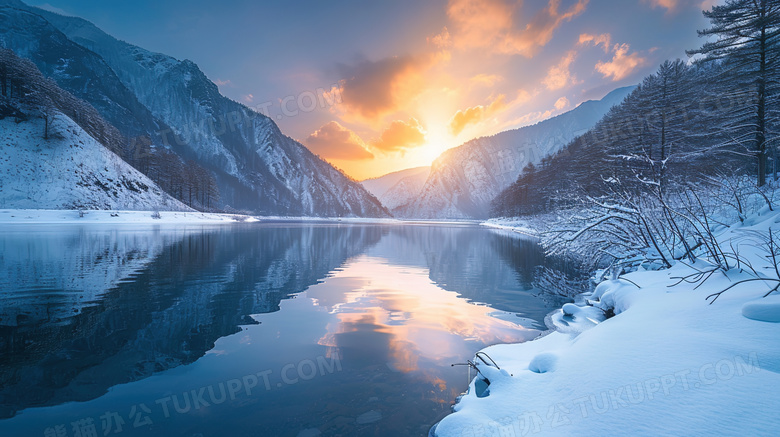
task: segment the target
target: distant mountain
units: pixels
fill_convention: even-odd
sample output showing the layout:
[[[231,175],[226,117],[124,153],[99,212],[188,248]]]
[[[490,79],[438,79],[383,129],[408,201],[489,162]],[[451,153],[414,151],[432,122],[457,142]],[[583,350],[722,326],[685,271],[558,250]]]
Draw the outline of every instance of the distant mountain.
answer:
[[[125,162],[94,139],[69,118],[61,114],[56,114],[49,127],[50,137],[46,141],[43,137],[44,120],[36,118],[20,123],[9,117],[0,120],[0,208],[7,209],[81,209],[136,210],[191,210],[162,191],[155,183]]]
[[[515,181],[522,170],[529,163],[537,163],[543,158],[558,151],[575,138],[594,126],[612,106],[620,103],[635,87],[625,87],[614,90],[600,100],[592,100],[584,102],[572,110],[534,125],[504,132],[491,136],[474,139],[458,147],[446,151],[434,161],[430,174],[419,196],[406,206],[394,211],[400,216],[418,218],[486,218],[489,214],[491,200],[505,188]]]
[[[0,0],[0,44],[34,61],[42,71],[62,87],[93,104],[103,116],[128,136],[147,135],[153,144],[169,148],[185,161],[191,159],[215,174],[223,205],[265,214],[327,216],[388,216],[388,211],[358,183],[352,180],[294,140],[282,134],[277,125],[267,117],[221,95],[218,89],[193,62],[151,52],[111,37],[86,20],[63,16],[27,5],[17,0]]]
[[[729,64],[706,63],[689,65],[683,60],[663,62],[657,71],[645,77],[640,85],[618,105],[614,107],[590,130],[570,143],[560,152],[547,157],[524,173],[493,200],[491,214],[496,217],[511,217],[542,214],[568,208],[586,196],[597,198],[616,194],[645,196],[654,184],[669,196],[686,186],[730,177],[755,176],[754,160],[745,158],[745,144],[738,139],[753,138],[754,126],[750,110],[751,100],[736,99],[725,105],[717,99],[706,99],[701,96],[729,96],[744,95],[744,86],[739,82],[740,70]],[[777,119],[769,119],[770,132],[777,132]]]
[[[427,166],[408,169],[390,173],[380,177],[368,179],[360,183],[372,194],[379,199],[382,204],[391,211],[407,204],[415,199],[420,193],[430,173],[430,167]]]

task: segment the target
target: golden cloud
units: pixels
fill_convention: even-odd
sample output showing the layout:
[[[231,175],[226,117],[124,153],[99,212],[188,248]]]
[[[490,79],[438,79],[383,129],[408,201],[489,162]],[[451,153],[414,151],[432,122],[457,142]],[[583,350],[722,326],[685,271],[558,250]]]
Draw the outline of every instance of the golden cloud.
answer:
[[[470,81],[475,84],[487,87],[491,87],[499,82],[503,81],[504,79],[502,76],[493,74],[489,75],[487,74],[479,74],[470,78]]]
[[[667,10],[667,13],[674,13],[681,7],[695,7],[702,10],[708,10],[718,3],[718,0],[642,0],[646,3],[650,4],[651,7],[656,8],[662,8]]]
[[[561,110],[569,106],[570,102],[565,96],[560,98],[555,102],[554,106],[556,110]]]
[[[401,56],[382,59],[378,61],[362,60],[352,65],[341,65],[342,74],[345,78],[340,83],[340,94],[343,105],[352,115],[356,115],[370,121],[375,121],[383,116],[399,110],[401,106],[418,93],[422,86],[421,72],[430,66],[430,58],[424,57]]]
[[[548,7],[539,12],[523,30],[522,32],[510,35],[509,41],[510,47],[519,53],[531,58],[540,48],[546,45],[552,38],[555,30],[563,24],[583,12],[587,6],[588,0],[580,0],[565,11],[559,13],[560,0],[549,0]]]
[[[388,128],[383,131],[379,138],[370,143],[373,147],[384,152],[397,152],[402,151],[420,146],[425,143],[425,131],[416,119],[411,118],[409,122],[398,120],[393,121]]]
[[[612,59],[606,62],[601,61],[596,64],[595,69],[599,72],[606,78],[612,78],[613,81],[618,81],[628,76],[637,69],[647,64],[647,59],[643,57],[637,52],[629,53],[630,45],[626,43],[611,45],[611,35],[607,33],[598,35],[584,34],[579,35],[579,44],[584,45],[593,44],[595,47],[601,45],[606,53],[612,53]]]
[[[549,69],[547,75],[543,81],[543,84],[550,90],[559,90],[569,85],[573,85],[577,83],[576,78],[569,68],[576,57],[576,51],[569,51],[559,62],[559,63]]]
[[[677,0],[645,0],[649,3],[654,7],[659,7],[664,8],[668,10],[673,10],[677,8],[679,1]]]
[[[450,0],[447,7],[447,14],[457,31],[454,43],[460,48],[482,47],[488,44],[493,44],[504,36],[512,28],[512,17],[514,13],[514,6],[504,1],[498,0]]]
[[[623,44],[616,44],[613,48],[613,58],[608,62],[598,62],[594,68],[606,78],[611,77],[613,81],[618,81],[628,76],[638,68],[647,64],[647,59],[642,57],[636,52],[628,54],[630,48],[629,44]]]
[[[462,110],[457,111],[451,120],[449,126],[450,130],[453,135],[458,135],[464,130],[466,126],[480,122],[485,118],[503,109],[506,105],[505,96],[502,94],[487,106],[479,105]]]
[[[452,46],[452,38],[446,26],[445,25],[440,33],[426,38],[428,44],[432,45],[434,50],[431,54],[431,63],[445,63],[451,61],[451,53],[450,49]]]
[[[611,47],[611,35],[608,33],[596,35],[586,33],[579,36],[579,45],[585,45],[592,42],[595,46],[602,45],[605,53],[609,53]]]
[[[433,36],[427,38],[427,42],[431,44],[435,47],[439,49],[449,49],[452,45],[452,39],[450,34],[446,26],[445,26],[440,33]]]
[[[453,39],[455,46],[459,48],[482,48],[505,54],[518,54],[531,58],[551,40],[555,32],[563,23],[584,12],[589,0],[579,0],[565,11],[560,11],[560,0],[549,0],[546,7],[533,16],[520,30],[515,28],[517,5],[503,0],[450,0],[447,10],[447,14],[457,31]]]
[[[321,127],[306,138],[304,142],[311,151],[327,159],[354,160],[364,160],[373,159],[374,155],[365,148],[365,144],[359,136],[347,128],[332,120]]]

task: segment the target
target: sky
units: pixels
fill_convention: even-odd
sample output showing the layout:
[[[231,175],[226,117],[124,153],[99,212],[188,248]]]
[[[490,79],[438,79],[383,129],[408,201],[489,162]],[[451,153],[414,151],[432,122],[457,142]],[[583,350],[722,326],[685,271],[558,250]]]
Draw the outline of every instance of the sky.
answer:
[[[64,14],[82,16],[113,36],[152,51],[194,61],[225,95],[273,118],[284,132],[359,181],[410,167],[429,165],[444,151],[475,138],[534,123],[570,110],[587,99],[598,99],[617,87],[639,83],[665,59],[686,58],[685,51],[702,45],[695,31],[708,26],[701,12],[717,0],[394,0],[390,1],[340,0],[325,1],[239,0],[217,2],[201,0],[48,0],[29,3]]]

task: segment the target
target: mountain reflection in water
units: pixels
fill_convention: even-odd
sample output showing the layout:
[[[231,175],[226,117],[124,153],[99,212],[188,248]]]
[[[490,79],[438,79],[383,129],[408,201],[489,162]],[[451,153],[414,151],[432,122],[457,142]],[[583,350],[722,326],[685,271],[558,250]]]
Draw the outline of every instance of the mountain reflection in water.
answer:
[[[543,328],[542,320],[555,303],[535,297],[530,284],[534,267],[545,261],[535,242],[469,225],[393,225],[268,223],[215,227],[135,227],[17,226],[0,234],[0,435],[41,435],[60,426],[73,436],[74,427],[91,418],[99,435],[112,417],[123,419],[122,435],[163,435],[168,436],[341,434],[390,435],[424,435],[433,423],[449,412],[451,402],[467,385],[465,370],[449,364],[463,361],[488,344],[532,340]]]

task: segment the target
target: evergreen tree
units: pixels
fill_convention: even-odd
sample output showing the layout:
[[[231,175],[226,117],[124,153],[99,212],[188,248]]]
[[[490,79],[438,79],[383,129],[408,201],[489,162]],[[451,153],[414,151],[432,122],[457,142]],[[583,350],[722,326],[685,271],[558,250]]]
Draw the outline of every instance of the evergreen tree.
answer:
[[[769,93],[768,87],[772,84],[778,59],[780,31],[780,0],[726,0],[725,5],[715,6],[709,11],[704,11],[704,16],[711,21],[712,27],[698,32],[699,36],[706,37],[715,36],[716,40],[705,43],[701,48],[687,51],[689,55],[702,54],[705,60],[715,60],[727,58],[733,66],[732,73],[736,70],[747,76],[754,86],[755,100],[753,106],[755,134],[753,151],[757,158],[757,184],[762,187],[766,181],[767,147],[767,97]]]

